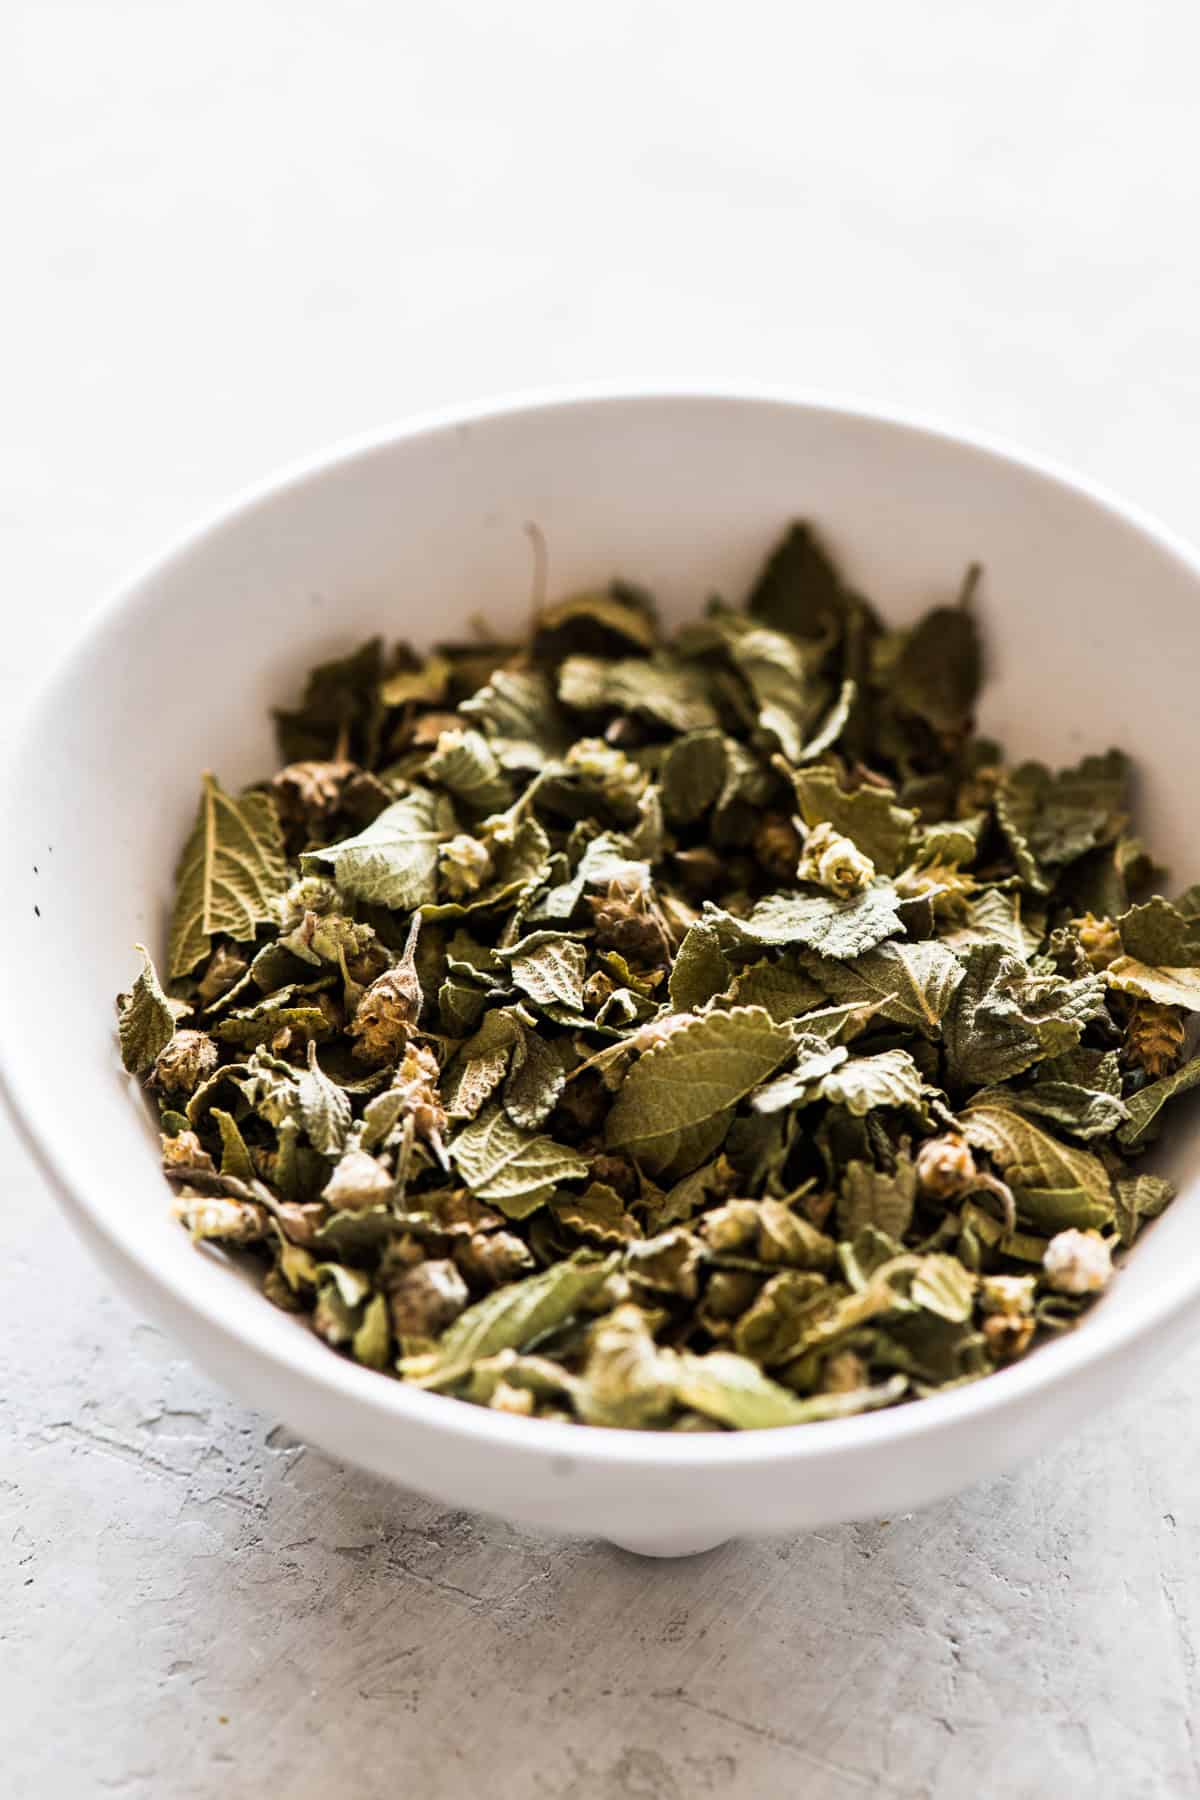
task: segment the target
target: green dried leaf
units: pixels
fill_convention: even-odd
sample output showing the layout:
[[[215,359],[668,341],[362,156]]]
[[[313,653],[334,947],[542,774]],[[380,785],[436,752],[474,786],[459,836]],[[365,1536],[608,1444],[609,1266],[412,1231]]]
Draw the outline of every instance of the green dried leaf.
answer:
[[[559,933],[545,930],[532,933],[510,949],[497,952],[509,965],[514,984],[539,1006],[549,1008],[560,1007],[575,1015],[583,1009],[583,986],[587,958],[583,943]]]
[[[342,1088],[324,1074],[317,1059],[316,1044],[309,1041],[307,1068],[296,1083],[297,1105],[303,1127],[314,1150],[324,1156],[338,1156],[344,1150],[352,1118],[351,1102]]]
[[[512,1219],[525,1218],[545,1201],[559,1183],[584,1178],[590,1172],[586,1158],[549,1138],[515,1127],[499,1106],[493,1106],[457,1134],[449,1145],[449,1158],[474,1196],[492,1204]]]
[[[1173,1073],[1143,1088],[1131,1096],[1127,1102],[1128,1118],[1117,1135],[1119,1143],[1127,1150],[1139,1149],[1152,1140],[1161,1126],[1160,1114],[1167,1102],[1195,1087],[1200,1081],[1200,1056],[1196,1056]]]
[[[399,1372],[422,1388],[443,1389],[461,1381],[476,1362],[505,1350],[527,1351],[573,1317],[615,1269],[620,1258],[615,1254],[601,1261],[573,1259],[496,1290],[465,1310],[441,1338],[434,1352],[402,1361]]]
[[[495,670],[488,684],[459,706],[459,712],[479,724],[502,767],[511,771],[537,772],[564,755],[571,742],[571,734],[560,710],[549,677],[539,670]]]
[[[847,1163],[843,1176],[837,1210],[839,1232],[844,1238],[855,1238],[864,1228],[871,1227],[897,1240],[903,1238],[911,1226],[917,1188],[916,1168],[908,1156],[900,1156],[893,1171],[882,1170],[860,1160]]]
[[[118,997],[118,1034],[123,1065],[128,1072],[141,1076],[152,1068],[159,1055],[173,1037],[175,1029],[175,1014],[160,984],[152,959],[144,946],[137,944],[136,948],[143,959],[143,966],[129,993]]]
[[[787,1028],[775,1024],[762,1008],[739,1008],[690,1018],[663,1041],[646,1051],[629,1071],[607,1120],[606,1137],[610,1145],[631,1144],[695,1126],[723,1111],[760,1084],[791,1052],[795,1043]]]
[[[875,1014],[932,1038],[937,1036],[963,974],[963,965],[946,946],[936,941],[911,943],[887,942],[847,963],[808,955],[802,965],[831,1000],[870,1007]]]
[[[470,730],[443,733],[432,756],[427,759],[423,771],[427,778],[448,791],[459,804],[477,813],[493,813],[503,811],[512,801],[512,788],[489,742],[480,732]]]
[[[951,1080],[961,1085],[989,1085],[1010,1079],[1044,1057],[1059,1055],[1077,1045],[1086,1025],[1104,1014],[1104,983],[1097,975],[1071,981],[1055,974],[1032,974],[1025,964],[997,944],[973,946],[963,954],[964,975],[942,1024]]]
[[[275,711],[279,746],[285,763],[329,759],[336,754],[358,753],[356,759],[368,767],[373,762],[384,708],[377,695],[383,672],[382,639],[374,637],[348,656],[323,663],[311,670],[299,708]]]
[[[614,711],[649,719],[681,734],[720,726],[703,672],[664,652],[652,657],[605,661],[595,657],[569,656],[559,671],[559,699],[566,705],[582,712]]]
[[[989,1155],[1008,1184],[1031,1190],[1080,1190],[1092,1199],[1099,1213],[1111,1218],[1111,1184],[1102,1162],[1088,1152],[1066,1146],[1008,1107],[985,1102],[973,1102],[960,1114],[960,1128],[968,1143]]]
[[[671,742],[664,755],[660,772],[663,805],[667,818],[676,826],[694,823],[702,817],[720,796],[726,778],[727,758],[725,739],[720,731],[710,729],[687,733]]]
[[[1041,934],[1032,930],[1022,920],[1023,901],[1020,892],[988,887],[965,903],[963,910],[964,922],[943,932],[941,942],[954,950],[965,950],[977,945],[998,944],[1010,954],[1026,961],[1037,953]]]
[[[671,968],[669,990],[672,1007],[678,1012],[688,1012],[697,1010],[726,989],[730,979],[730,966],[721,948],[717,932],[706,920],[697,920],[686,933]]]
[[[832,1419],[895,1403],[903,1394],[908,1384],[902,1375],[880,1386],[843,1394],[824,1394],[801,1400],[762,1373],[753,1362],[736,1354],[717,1351],[702,1356],[681,1353],[676,1391],[679,1402],[726,1426],[738,1429],[755,1429]]]
[[[962,606],[933,608],[908,634],[891,673],[891,691],[902,706],[921,717],[939,731],[956,731],[968,722],[976,704],[981,677],[982,659],[977,629],[972,613]]]
[[[1200,966],[1200,917],[1182,911],[1159,895],[1146,903],[1130,908],[1117,920],[1126,956],[1145,965],[1179,968]]]
[[[858,896],[844,901],[825,894],[774,894],[759,901],[746,919],[736,918],[709,903],[703,916],[714,924],[723,943],[731,947],[773,948],[806,947],[829,957],[854,958],[896,934],[902,929],[897,915],[898,897],[890,884],[876,883]]]
[[[447,797],[416,788],[384,810],[363,832],[336,844],[306,853],[302,859],[306,871],[330,870],[344,898],[406,912],[435,900],[438,843],[455,830],[453,809]]]
[[[839,632],[850,604],[834,565],[807,523],[797,522],[769,557],[748,599],[747,610],[775,629],[806,638],[830,639]]]
[[[784,1022],[805,1015],[822,1003],[823,992],[811,978],[787,959],[779,961],[761,960],[740,971],[730,987],[727,1004],[735,1006],[761,1006],[777,1022]]]
[[[1160,1215],[1177,1193],[1173,1183],[1162,1177],[1150,1174],[1141,1174],[1133,1177],[1118,1180],[1116,1184],[1116,1217],[1121,1244],[1127,1246],[1132,1244],[1143,1223]]]
[[[188,975],[208,952],[214,934],[223,933],[240,942],[251,942],[259,926],[274,922],[273,901],[285,890],[289,879],[277,814],[270,795],[250,792],[235,799],[224,791],[213,775],[205,773],[197,819],[179,862],[170,931],[169,968],[172,980]]]
[[[231,1114],[221,1108],[212,1107],[210,1116],[217,1125],[220,1133],[222,1148],[220,1170],[221,1174],[249,1184],[257,1180],[257,1173],[239,1127]]]
[[[896,1049],[869,1056],[854,1057],[843,1062],[821,1080],[818,1090],[819,1097],[844,1107],[855,1116],[860,1116],[877,1107],[903,1107],[921,1109],[922,1081],[919,1069],[907,1051]]]
[[[1027,762],[1011,772],[1002,791],[1003,809],[998,804],[997,817],[1009,833],[1016,852],[1018,839],[1025,844],[1040,869],[1058,869],[1099,845],[1114,840],[1122,828],[1128,802],[1129,764],[1121,752],[1111,751],[1103,756],[1089,756],[1075,767],[1053,774],[1039,763]]]
[[[922,1257],[909,1285],[909,1298],[927,1311],[954,1323],[963,1323],[970,1319],[973,1311],[976,1279],[957,1257],[936,1253]]]
[[[1167,1006],[1178,1006],[1189,1012],[1200,1011],[1200,968],[1190,965],[1179,967],[1150,967],[1126,955],[1115,960],[1104,972],[1109,985],[1123,992]]]

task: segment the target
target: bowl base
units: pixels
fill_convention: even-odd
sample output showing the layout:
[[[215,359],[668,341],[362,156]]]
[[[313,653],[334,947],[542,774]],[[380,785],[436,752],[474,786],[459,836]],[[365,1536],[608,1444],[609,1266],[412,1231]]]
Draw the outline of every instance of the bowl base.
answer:
[[[653,1558],[675,1558],[704,1554],[729,1541],[725,1533],[714,1534],[710,1531],[685,1531],[634,1533],[608,1539],[615,1547],[636,1555]]]

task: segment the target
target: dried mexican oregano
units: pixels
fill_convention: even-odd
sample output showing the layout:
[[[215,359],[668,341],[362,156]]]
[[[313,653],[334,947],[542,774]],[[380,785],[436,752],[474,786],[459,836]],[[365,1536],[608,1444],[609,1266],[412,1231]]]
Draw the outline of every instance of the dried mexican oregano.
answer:
[[[1200,1058],[1185,1060],[1185,1017],[1200,1007],[1200,891],[1150,897],[1159,873],[1128,829],[1127,762],[1112,751],[1055,774],[971,733],[980,669],[972,571],[961,596],[904,631],[888,630],[841,578],[806,526],[795,526],[769,560],[743,611],[718,603],[668,637],[646,595],[622,585],[542,610],[530,640],[386,653],[378,640],[313,672],[299,707],[277,715],[284,768],[236,797],[208,774],[179,870],[165,990],[150,960],[118,1008],[122,1056],[161,1108],[165,1168],[191,1234],[259,1259],[266,1294],[347,1356],[421,1386],[522,1416],[677,1430],[758,1427],[837,1417],[931,1393],[1009,1363],[1073,1321],[1111,1279],[1113,1253],[1172,1197],[1167,1181],[1134,1169],[1173,1095],[1200,1082]]]

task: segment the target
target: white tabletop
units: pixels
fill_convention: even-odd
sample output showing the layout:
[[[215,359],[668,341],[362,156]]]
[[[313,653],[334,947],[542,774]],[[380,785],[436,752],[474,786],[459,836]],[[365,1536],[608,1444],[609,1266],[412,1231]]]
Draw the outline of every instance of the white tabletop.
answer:
[[[416,409],[525,385],[603,377],[744,379],[826,389],[1015,438],[1121,490],[1185,533],[1195,530],[1200,399],[1200,168],[1194,95],[1200,16],[1182,0],[1110,8],[1076,0],[878,0],[845,7],[650,0],[481,6],[470,0],[210,0],[203,6],[15,0],[0,49],[0,174],[5,260],[0,386],[0,700],[6,717],[101,592],[233,489],[302,453]],[[336,1466],[230,1401],[106,1289],[5,1126],[0,1224],[0,1787],[14,1800],[187,1800],[228,1796],[752,1800],[760,1796],[1156,1800],[1200,1792],[1200,1459],[1194,1423],[1200,1352],[1183,1359],[1140,1401],[1028,1468],[923,1514],[660,1565],[447,1512]]]

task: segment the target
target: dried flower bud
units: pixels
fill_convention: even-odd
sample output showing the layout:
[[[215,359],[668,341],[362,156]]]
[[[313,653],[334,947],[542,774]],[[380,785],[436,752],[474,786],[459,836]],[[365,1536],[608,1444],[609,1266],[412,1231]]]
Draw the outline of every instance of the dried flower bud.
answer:
[[[502,1379],[497,1384],[488,1403],[491,1409],[522,1417],[532,1416],[535,1408],[535,1394],[529,1389],[516,1387]]]
[[[618,747],[599,739],[581,739],[569,749],[565,758],[566,767],[588,786],[598,790],[605,801],[619,810],[627,812],[635,808],[647,784],[648,778],[645,772]]]
[[[324,876],[308,875],[294,882],[276,904],[281,928],[285,934],[300,926],[309,912],[321,915],[337,912],[341,906],[341,897],[334,882]]]
[[[668,934],[653,909],[645,886],[613,879],[604,897],[588,897],[598,946],[618,951],[631,966],[646,968],[664,966],[669,962],[671,950]]]
[[[1120,932],[1112,919],[1106,916],[1099,919],[1089,911],[1080,917],[1072,919],[1070,923],[1092,969],[1101,972],[1124,953]]]
[[[902,899],[913,900],[929,897],[935,919],[943,924],[963,919],[967,912],[967,903],[978,887],[975,877],[954,864],[935,860],[905,868],[895,879],[895,889]]]
[[[284,826],[295,825],[311,831],[323,824],[338,809],[345,783],[358,772],[357,765],[346,760],[300,762],[287,765],[272,778],[271,787]]]
[[[391,1198],[394,1190],[393,1178],[377,1159],[361,1149],[350,1149],[343,1154],[322,1192],[323,1199],[335,1210],[362,1211],[385,1202]]]
[[[769,813],[758,823],[752,842],[754,855],[766,874],[780,883],[790,883],[795,876],[803,848],[800,836],[790,819],[785,814]]]
[[[731,1199],[723,1205],[708,1212],[699,1220],[699,1229],[710,1249],[719,1252],[735,1252],[750,1249],[755,1243],[759,1227],[759,1213],[757,1204],[753,1200]]]
[[[350,1035],[355,1038],[354,1054],[356,1058],[373,1066],[379,1066],[399,1060],[416,1025],[421,1005],[420,987],[413,970],[400,963],[377,978],[363,993],[349,1028]]]
[[[454,1261],[468,1281],[475,1287],[498,1287],[532,1273],[536,1265],[532,1253],[522,1239],[508,1231],[478,1232],[454,1246],[453,1255]]]
[[[994,1312],[983,1319],[981,1329],[988,1350],[994,1361],[1004,1363],[1016,1360],[1029,1349],[1036,1331],[1036,1319],[1032,1316],[1017,1316]]]
[[[696,1297],[699,1260],[699,1245],[691,1232],[682,1227],[674,1227],[652,1238],[629,1243],[626,1250],[626,1266],[629,1276],[637,1283],[652,1290],[692,1299]]]
[[[852,840],[839,833],[829,822],[822,822],[809,832],[796,873],[797,879],[814,883],[842,899],[850,898],[862,892],[870,885],[875,873],[874,863],[859,850]]]
[[[213,1240],[236,1246],[242,1246],[263,1241],[270,1232],[270,1214],[260,1203],[229,1198],[184,1194],[175,1205],[175,1215],[189,1231],[194,1241]]]
[[[754,1301],[761,1285],[761,1278],[747,1270],[715,1269],[708,1280],[704,1297],[705,1312],[713,1320],[732,1320],[740,1316]]]
[[[978,1297],[981,1311],[984,1315],[1016,1318],[1029,1316],[1033,1314],[1037,1276],[992,1275],[981,1278]]]
[[[454,1321],[467,1305],[470,1297],[465,1281],[454,1263],[448,1260],[427,1260],[388,1279],[387,1291],[392,1327],[397,1338],[437,1338]]]
[[[459,900],[477,892],[491,879],[494,868],[492,856],[487,846],[468,834],[460,833],[441,845],[438,851],[439,875],[442,886],[451,899]]]
[[[215,1163],[193,1130],[184,1130],[173,1136],[161,1135],[163,1169],[169,1176],[173,1175],[177,1179],[185,1172],[215,1172]]]
[[[1083,1296],[1102,1292],[1108,1285],[1114,1272],[1108,1243],[1096,1232],[1070,1229],[1059,1233],[1049,1242],[1043,1257],[1043,1268],[1047,1285],[1056,1292],[1074,1296]]]
[[[868,1366],[857,1352],[848,1349],[835,1352],[826,1358],[822,1371],[821,1391],[831,1394],[841,1394],[853,1392],[867,1385],[869,1378]]]
[[[219,1063],[219,1048],[205,1032],[179,1028],[161,1052],[154,1065],[151,1081],[154,1086],[173,1096],[190,1096],[200,1084],[213,1074]]]
[[[1181,1008],[1143,999],[1136,999],[1130,1007],[1122,1053],[1127,1065],[1144,1070],[1152,1079],[1158,1079],[1174,1070],[1182,1059],[1185,1037],[1185,1019]]]
[[[956,1133],[948,1133],[940,1137],[927,1140],[920,1146],[916,1160],[917,1180],[922,1193],[938,1199],[952,1199],[966,1193],[977,1185],[979,1177],[971,1150],[964,1139]]]
[[[616,983],[606,971],[598,970],[589,975],[583,985],[582,995],[584,1007],[591,1012],[598,1011],[616,990]]]
[[[635,1166],[626,1156],[602,1151],[591,1159],[591,1176],[594,1181],[611,1187],[627,1202],[637,1198],[639,1191],[638,1175]]]
[[[403,1094],[403,1114],[412,1118],[415,1136],[440,1153],[448,1117],[442,1104],[438,1085],[440,1073],[436,1057],[426,1046],[413,1043],[408,1046],[393,1079],[392,1087]]]

